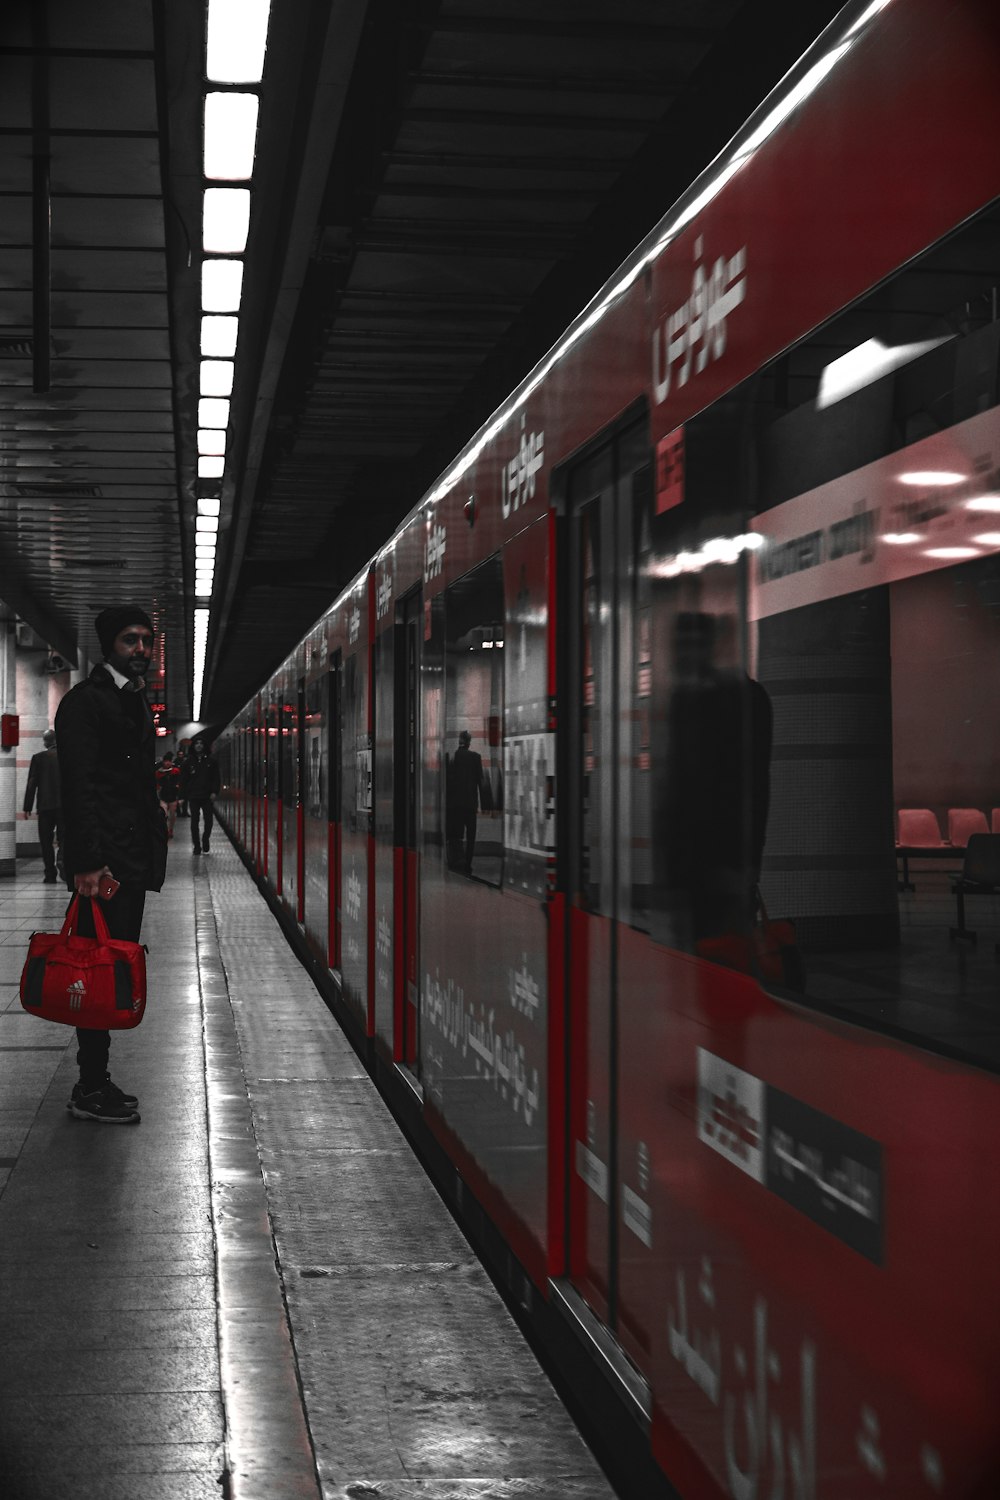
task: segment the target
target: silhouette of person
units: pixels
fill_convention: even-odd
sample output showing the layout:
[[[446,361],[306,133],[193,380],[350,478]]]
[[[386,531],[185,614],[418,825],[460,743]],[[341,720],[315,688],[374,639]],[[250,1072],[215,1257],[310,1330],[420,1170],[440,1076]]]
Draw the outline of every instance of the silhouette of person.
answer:
[[[733,663],[720,666],[717,659],[718,623],[713,615],[698,610],[679,613],[674,627],[674,685],[668,713],[669,745],[663,837],[669,885],[687,906],[693,943],[704,937],[746,931],[755,914],[769,803],[772,709],[767,691]]]
[[[483,770],[481,756],[470,749],[472,735],[464,729],[459,735],[458,746],[450,764],[448,794],[449,838],[454,850],[454,856],[449,862],[456,864],[460,863],[466,874],[471,874],[476,842],[477,814],[482,800]]]
[[[55,731],[47,728],[42,737],[44,749],[31,757],[24,800],[24,812],[30,816],[37,795],[38,830],[44,869],[44,883],[57,883],[57,858],[54,844],[61,841],[60,829],[61,811],[61,784]]]

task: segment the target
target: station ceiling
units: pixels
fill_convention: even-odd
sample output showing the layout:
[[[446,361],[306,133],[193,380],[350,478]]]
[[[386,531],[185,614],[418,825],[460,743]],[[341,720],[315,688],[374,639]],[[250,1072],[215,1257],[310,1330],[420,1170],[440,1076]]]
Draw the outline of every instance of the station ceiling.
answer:
[[[197,494],[219,495],[222,510],[201,720],[220,727],[238,710],[422,494],[455,453],[835,15],[835,0],[436,0],[273,0],[264,77],[225,476],[220,491],[197,479],[205,2],[192,0],[7,0],[0,20],[0,599],[66,658],[94,650],[90,624],[97,608],[128,600],[154,608],[165,637],[168,715],[178,724],[190,719],[194,519]]]

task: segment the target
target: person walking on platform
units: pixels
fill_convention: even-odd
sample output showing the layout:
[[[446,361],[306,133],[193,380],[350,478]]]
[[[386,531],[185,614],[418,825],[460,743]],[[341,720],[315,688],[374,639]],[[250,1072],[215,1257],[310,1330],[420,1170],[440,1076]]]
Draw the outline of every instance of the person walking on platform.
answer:
[[[64,696],[56,716],[62,795],[63,856],[67,883],[82,899],[78,931],[85,936],[94,936],[91,902],[112,882],[102,908],[111,937],[139,941],[146,891],[159,891],[164,881],[167,851],[165,819],[156,795],[154,724],[145,696],[145,676],[150,662],[154,631],[149,615],[135,604],[104,609],[94,622],[105,660]],[[79,1079],[67,1106],[75,1117],[107,1123],[139,1123],[138,1099],[114,1085],[108,1071],[110,1032],[77,1028]]]
[[[218,762],[203,739],[199,736],[192,740],[181,773],[180,795],[189,805],[193,854],[209,853],[209,843],[214,820],[212,797],[219,792],[221,783]],[[199,839],[199,818],[203,818],[204,825]]]
[[[173,752],[167,751],[156,769],[157,794],[165,814],[168,840],[172,840],[177,812],[180,778],[180,772],[174,761]]]
[[[57,883],[56,840],[60,845],[60,859],[62,838],[60,828],[61,794],[59,764],[54,730],[48,728],[42,735],[44,749],[31,757],[24,801],[24,813],[30,816],[37,796],[39,839],[43,861],[45,883]]]

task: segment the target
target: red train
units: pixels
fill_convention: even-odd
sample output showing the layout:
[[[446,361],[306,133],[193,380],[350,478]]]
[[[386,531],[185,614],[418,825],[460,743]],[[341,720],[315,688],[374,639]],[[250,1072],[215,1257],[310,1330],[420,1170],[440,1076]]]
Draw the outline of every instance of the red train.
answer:
[[[338,994],[388,1086],[405,1081],[426,1125],[549,1309],[577,1326],[647,1414],[651,1453],[684,1496],[815,1500],[1000,1493],[1000,970],[992,942],[950,932],[964,869],[968,922],[997,921],[988,865],[999,838],[1000,631],[1000,11],[992,0],[877,0],[848,7],[491,420],[223,736],[224,814],[233,836]],[[897,812],[919,807],[937,816],[941,845],[900,878]],[[975,844],[943,837],[950,808],[970,809]]]

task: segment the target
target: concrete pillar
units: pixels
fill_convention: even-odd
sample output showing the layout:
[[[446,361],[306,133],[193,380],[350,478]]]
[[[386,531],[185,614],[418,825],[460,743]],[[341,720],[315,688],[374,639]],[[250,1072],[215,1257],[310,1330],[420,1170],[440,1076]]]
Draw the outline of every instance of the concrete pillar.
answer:
[[[16,858],[15,821],[17,807],[16,792],[17,747],[0,748],[0,877],[15,874]],[[3,713],[17,713],[17,680],[15,650],[15,622],[13,618],[0,619],[0,707]]]
[[[16,799],[16,854],[19,859],[41,857],[37,819],[22,812],[31,757],[43,748],[42,735],[52,725],[49,716],[49,679],[45,669],[49,653],[44,646],[18,644],[15,649],[18,711],[20,719],[20,743],[17,754]]]

